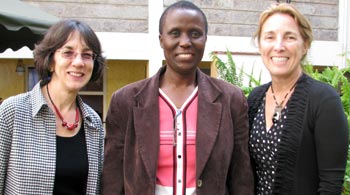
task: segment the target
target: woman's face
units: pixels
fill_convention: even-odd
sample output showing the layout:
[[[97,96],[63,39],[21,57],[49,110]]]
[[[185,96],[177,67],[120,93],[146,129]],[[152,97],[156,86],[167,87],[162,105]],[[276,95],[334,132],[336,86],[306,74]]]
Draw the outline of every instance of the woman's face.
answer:
[[[302,71],[301,64],[301,60],[303,56],[307,51],[305,44],[301,35],[297,24],[293,18],[289,14],[276,13],[268,18],[263,25],[262,30],[260,36],[259,44],[259,48],[262,58],[263,62],[270,73],[272,77],[287,77],[299,75]]]
[[[160,41],[160,44],[163,49],[168,69],[183,75],[183,74],[192,73],[200,62],[202,58],[205,48],[206,39],[205,26],[205,21],[202,15],[198,11],[186,9],[171,9],[166,15],[163,22],[162,29],[162,33],[159,37]]]
[[[86,85],[89,81],[91,77],[93,69],[94,61],[94,55],[92,49],[88,48],[78,32],[73,32],[69,37],[65,44],[54,53],[54,58],[53,63],[51,66],[53,71],[52,76],[50,83],[55,84],[61,85],[61,88],[70,91],[77,92]]]

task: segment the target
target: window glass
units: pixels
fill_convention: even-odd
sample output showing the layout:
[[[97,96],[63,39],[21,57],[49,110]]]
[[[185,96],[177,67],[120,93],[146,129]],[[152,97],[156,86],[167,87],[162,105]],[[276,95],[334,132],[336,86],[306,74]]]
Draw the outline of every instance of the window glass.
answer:
[[[29,91],[36,85],[39,80],[39,76],[35,68],[33,67],[28,67],[27,85],[27,90]]]

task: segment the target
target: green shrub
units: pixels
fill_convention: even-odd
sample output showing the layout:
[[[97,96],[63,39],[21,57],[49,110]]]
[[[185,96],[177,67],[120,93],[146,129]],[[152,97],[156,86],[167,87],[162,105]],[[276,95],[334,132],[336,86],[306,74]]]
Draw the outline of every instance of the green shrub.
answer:
[[[315,79],[329,84],[335,88],[338,92],[340,96],[343,107],[348,120],[348,124],[350,124],[350,83],[349,79],[350,75],[350,59],[348,56],[350,52],[341,55],[347,56],[346,62],[347,66],[344,68],[338,68],[337,66],[327,67],[321,72],[314,68],[313,64],[304,64],[304,72],[311,76],[311,77]],[[227,62],[225,62],[216,55],[212,53],[211,57],[217,68],[218,73],[218,77],[239,87],[243,90],[247,97],[254,87],[261,85],[261,71],[258,80],[253,77],[254,65],[250,74],[245,73],[242,68],[237,68],[230,51],[227,51]],[[346,170],[343,187],[343,191],[342,195],[346,195],[350,194],[350,146],[348,149],[348,154]],[[243,81],[243,76],[247,76],[249,80],[248,86],[244,86]],[[240,71],[238,75],[236,70]]]
[[[232,56],[231,52],[227,50],[226,54],[227,58],[227,62],[225,62],[221,59],[215,54],[213,53],[211,54],[211,58],[215,64],[217,69],[218,74],[218,78],[220,78],[224,80],[241,88],[247,97],[254,87],[261,85],[261,76],[262,72],[260,71],[259,77],[256,79],[253,74],[254,72],[254,65],[252,68],[251,72],[249,73],[244,72],[243,67],[243,63],[241,67],[242,68],[238,68],[235,63]],[[244,80],[244,76],[248,77],[248,85],[246,86],[243,81]],[[238,69],[239,73],[236,73]]]

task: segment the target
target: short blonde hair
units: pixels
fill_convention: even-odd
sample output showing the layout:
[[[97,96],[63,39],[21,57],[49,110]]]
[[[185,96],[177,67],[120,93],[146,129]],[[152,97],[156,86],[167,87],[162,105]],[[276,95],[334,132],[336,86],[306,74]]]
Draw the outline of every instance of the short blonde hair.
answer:
[[[307,18],[291,4],[282,3],[282,4],[273,5],[263,12],[261,14],[259,20],[258,28],[254,35],[253,34],[253,39],[259,43],[261,38],[261,34],[262,28],[267,19],[271,16],[278,13],[286,14],[291,16],[295,21],[299,29],[299,31],[302,37],[306,47],[306,49],[309,49],[313,40],[313,34],[311,25]],[[306,55],[306,54],[302,57],[303,60]]]

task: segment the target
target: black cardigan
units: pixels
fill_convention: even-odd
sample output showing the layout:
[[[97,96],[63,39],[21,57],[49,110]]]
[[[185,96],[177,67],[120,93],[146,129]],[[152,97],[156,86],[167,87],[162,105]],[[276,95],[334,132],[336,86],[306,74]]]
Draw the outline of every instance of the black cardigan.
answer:
[[[277,160],[275,182],[273,185],[273,194],[313,195],[316,194],[341,194],[342,186],[345,171],[348,143],[348,129],[347,122],[339,96],[335,90],[327,84],[315,80],[305,74],[304,73],[298,81],[295,89],[291,97],[288,102],[288,110],[286,124],[283,130],[282,138],[277,155]],[[250,94],[248,98],[249,110],[249,123],[251,128],[256,113],[259,106],[263,100],[265,94],[271,83],[267,83],[254,89]]]

